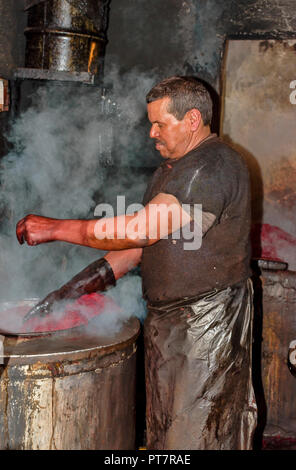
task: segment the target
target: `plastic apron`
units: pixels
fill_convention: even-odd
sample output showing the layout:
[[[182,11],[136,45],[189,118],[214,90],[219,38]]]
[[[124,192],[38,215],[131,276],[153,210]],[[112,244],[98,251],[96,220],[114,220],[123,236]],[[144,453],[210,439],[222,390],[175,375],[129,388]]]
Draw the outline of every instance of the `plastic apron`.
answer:
[[[148,314],[144,324],[145,348],[147,449],[193,449],[226,450],[237,449],[246,450],[252,448],[252,439],[256,425],[257,409],[252,385],[251,364],[253,305],[253,291],[251,279],[223,290],[211,292],[186,304],[186,300],[159,307],[148,305]]]

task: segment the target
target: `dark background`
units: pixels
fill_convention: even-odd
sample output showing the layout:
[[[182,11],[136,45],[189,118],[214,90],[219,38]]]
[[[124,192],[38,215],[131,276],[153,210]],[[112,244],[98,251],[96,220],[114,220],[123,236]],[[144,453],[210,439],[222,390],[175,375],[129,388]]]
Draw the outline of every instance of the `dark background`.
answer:
[[[111,0],[108,34],[108,43],[105,62],[106,72],[112,63],[116,63],[123,72],[137,66],[142,70],[149,70],[153,68],[167,72],[178,64],[185,72],[197,73],[219,90],[220,64],[226,37],[254,37],[283,38],[295,36],[296,28],[296,2],[291,0],[202,0],[143,0]],[[24,66],[25,38],[23,32],[26,25],[26,14],[23,10],[23,0],[0,0],[0,77],[11,79],[13,68]]]
[[[142,72],[153,72],[161,78],[178,73],[194,74],[207,81],[219,95],[221,66],[226,38],[232,37],[241,38],[287,38],[295,36],[296,28],[296,2],[292,0],[151,0],[111,0],[108,33],[108,42],[105,60],[105,74],[107,75],[114,65],[123,73],[135,68]],[[24,66],[25,46],[25,37],[23,32],[27,21],[23,0],[0,0],[0,78],[12,79],[14,69]],[[5,153],[3,133],[6,129],[9,113],[0,113],[0,155]]]

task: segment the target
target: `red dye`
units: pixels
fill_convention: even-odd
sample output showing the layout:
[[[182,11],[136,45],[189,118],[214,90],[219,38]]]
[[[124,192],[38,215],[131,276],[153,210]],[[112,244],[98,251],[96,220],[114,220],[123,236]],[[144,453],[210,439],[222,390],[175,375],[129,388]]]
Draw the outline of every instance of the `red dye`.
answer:
[[[51,313],[43,318],[33,318],[28,320],[23,327],[23,332],[41,332],[63,330],[80,326],[85,325],[94,317],[106,311],[115,312],[120,312],[120,310],[116,303],[109,297],[102,295],[103,294],[91,293],[93,294],[84,295],[74,302],[68,304],[62,312]]]
[[[264,436],[262,444],[262,450],[296,450],[296,437],[283,437],[279,435],[275,435],[277,436]]]
[[[296,245],[296,239],[291,235],[280,228],[269,224],[256,224],[252,226],[251,234],[252,246],[252,251],[253,257],[264,259],[271,259],[277,261],[289,261],[283,259],[279,253],[279,251],[283,252],[283,250],[295,249]]]

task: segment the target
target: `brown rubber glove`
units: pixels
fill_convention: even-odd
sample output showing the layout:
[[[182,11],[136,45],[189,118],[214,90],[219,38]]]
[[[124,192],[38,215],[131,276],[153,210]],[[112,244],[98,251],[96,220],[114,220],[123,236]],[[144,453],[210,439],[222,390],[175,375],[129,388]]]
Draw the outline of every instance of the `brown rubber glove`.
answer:
[[[92,263],[76,275],[68,282],[58,289],[50,293],[27,313],[24,318],[24,322],[35,317],[43,317],[51,313],[55,302],[66,300],[74,300],[85,294],[89,294],[95,292],[105,291],[109,288],[115,286],[116,282],[112,268],[105,258],[100,258],[100,259]]]

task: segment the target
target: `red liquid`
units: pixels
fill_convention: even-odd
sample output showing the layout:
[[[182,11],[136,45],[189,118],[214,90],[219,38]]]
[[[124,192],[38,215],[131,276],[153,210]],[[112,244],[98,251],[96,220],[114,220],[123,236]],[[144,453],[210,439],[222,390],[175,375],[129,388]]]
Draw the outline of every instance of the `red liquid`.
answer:
[[[2,331],[13,334],[22,333],[45,332],[58,331],[85,325],[94,317],[104,312],[120,312],[120,309],[114,301],[109,297],[95,293],[82,296],[74,302],[70,302],[62,312],[54,312],[49,314],[43,318],[34,318],[23,323],[23,317],[29,310],[27,306],[18,307],[7,310],[1,313],[2,322]],[[16,320],[12,323],[12,317]]]

